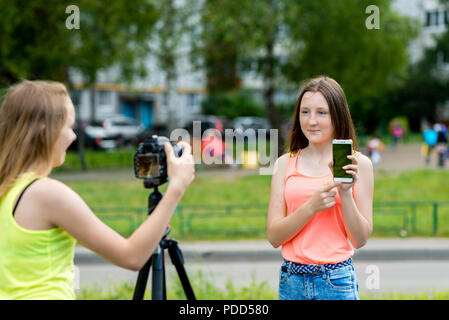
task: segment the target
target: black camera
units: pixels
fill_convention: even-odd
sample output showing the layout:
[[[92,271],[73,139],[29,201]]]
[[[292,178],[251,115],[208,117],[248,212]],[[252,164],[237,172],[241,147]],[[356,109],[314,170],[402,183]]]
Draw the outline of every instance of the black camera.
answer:
[[[176,142],[171,141],[165,137],[155,135],[146,138],[143,143],[140,143],[134,157],[134,169],[136,178],[143,179],[145,188],[153,188],[161,185],[167,182],[167,157],[164,148],[164,143],[169,142],[172,144],[175,156],[179,158],[182,154],[183,148]]]

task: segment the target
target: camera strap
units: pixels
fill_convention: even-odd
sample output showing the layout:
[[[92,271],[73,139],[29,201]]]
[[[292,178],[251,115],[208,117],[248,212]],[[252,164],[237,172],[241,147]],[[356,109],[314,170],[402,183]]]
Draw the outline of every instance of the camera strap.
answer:
[[[15,211],[24,193],[33,183],[39,179],[40,178],[36,178],[23,189],[18,198],[13,210],[13,217],[15,213]]]

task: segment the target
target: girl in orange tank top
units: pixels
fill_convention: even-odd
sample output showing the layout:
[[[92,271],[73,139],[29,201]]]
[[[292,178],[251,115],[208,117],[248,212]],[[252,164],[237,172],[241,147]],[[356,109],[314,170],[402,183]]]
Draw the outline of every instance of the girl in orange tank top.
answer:
[[[355,150],[357,146],[356,135],[343,90],[336,81],[327,77],[318,77],[307,82],[297,100],[290,137],[288,153],[282,156],[277,160],[272,180],[270,200],[267,222],[267,232],[270,243],[275,247],[282,246],[283,261],[280,272],[279,291],[279,299],[359,299],[358,286],[351,258],[355,249],[361,248],[367,241],[372,231],[373,170],[371,162],[367,157],[356,152],[348,156],[353,163],[342,168],[354,178],[352,183],[334,182],[332,168],[332,139],[352,139]]]

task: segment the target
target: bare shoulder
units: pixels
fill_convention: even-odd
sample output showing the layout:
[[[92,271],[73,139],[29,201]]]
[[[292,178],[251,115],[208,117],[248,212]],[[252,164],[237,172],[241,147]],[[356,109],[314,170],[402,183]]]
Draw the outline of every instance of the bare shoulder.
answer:
[[[285,153],[279,157],[278,158],[275,163],[274,168],[273,175],[283,174],[284,173],[288,162],[288,157],[289,159],[290,155],[289,153]]]
[[[287,164],[288,160],[290,156],[290,154],[288,153],[286,153],[284,154],[279,157],[278,157],[277,161],[279,165],[283,165]]]
[[[73,192],[68,186],[61,182],[57,180],[50,178],[42,178],[44,179],[39,179],[35,184],[35,192],[58,192],[60,191],[65,192],[69,191],[69,190]]]
[[[361,153],[356,154],[356,158],[358,162],[359,168],[362,170],[371,171],[373,170],[373,166],[371,160],[365,155]]]
[[[57,180],[50,178],[43,178],[36,181],[30,191],[36,196],[43,202],[56,204],[62,201],[67,201],[71,199],[78,198],[78,194],[69,187],[63,183]]]

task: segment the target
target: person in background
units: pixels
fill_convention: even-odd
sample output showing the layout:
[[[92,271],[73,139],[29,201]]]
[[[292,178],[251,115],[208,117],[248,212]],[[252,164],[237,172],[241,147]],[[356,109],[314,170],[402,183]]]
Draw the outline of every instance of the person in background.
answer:
[[[444,124],[436,124],[435,126],[435,130],[437,133],[437,143],[435,148],[438,156],[438,167],[440,168],[444,168],[446,159],[447,147],[448,140],[447,135],[447,129]]]
[[[428,128],[423,131],[423,136],[425,145],[425,149],[423,153],[425,157],[425,161],[426,165],[429,165],[430,163],[431,154],[435,147],[437,143],[438,137],[438,133],[435,129],[430,126],[426,126]]]
[[[382,159],[382,158],[379,152],[383,150],[384,145],[379,136],[380,135],[376,135],[375,137],[369,139],[367,143],[368,151],[368,155],[374,165],[380,163]]]
[[[400,140],[404,135],[405,134],[405,130],[399,122],[400,121],[395,120],[392,125],[391,133],[392,135],[392,148],[395,150]]]

